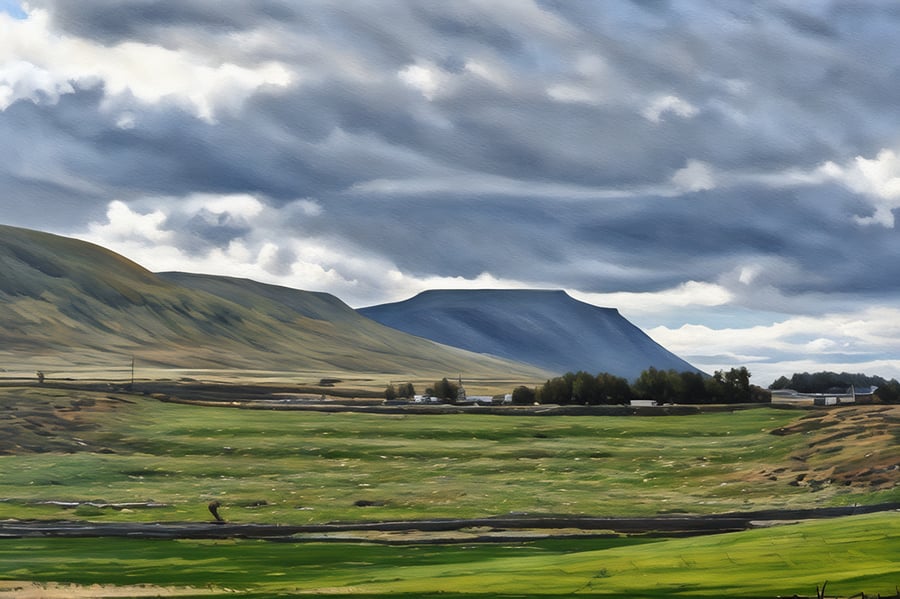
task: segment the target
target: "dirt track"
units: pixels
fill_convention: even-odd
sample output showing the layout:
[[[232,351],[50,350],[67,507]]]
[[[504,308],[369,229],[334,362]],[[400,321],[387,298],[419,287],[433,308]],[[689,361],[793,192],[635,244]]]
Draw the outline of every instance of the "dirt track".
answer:
[[[257,524],[205,523],[101,523],[66,521],[27,521],[9,520],[0,522],[0,538],[69,537],[116,537],[166,539],[206,539],[249,538],[287,541],[326,540],[347,541],[360,540],[388,543],[433,542],[491,542],[548,537],[582,536],[586,534],[658,534],[668,536],[713,534],[794,522],[799,520],[828,518],[883,511],[900,510],[900,502],[867,506],[797,510],[772,510],[700,516],[693,515],[638,518],[550,516],[542,515],[517,515],[471,519],[453,519],[367,522],[288,526]]]

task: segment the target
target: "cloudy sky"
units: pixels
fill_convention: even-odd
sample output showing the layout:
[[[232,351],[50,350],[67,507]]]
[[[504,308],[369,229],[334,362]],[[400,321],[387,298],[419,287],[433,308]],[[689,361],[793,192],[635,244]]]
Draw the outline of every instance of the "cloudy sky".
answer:
[[[884,1],[751,1],[379,0],[79,0],[0,0],[0,212],[4,223],[75,236],[107,246],[150,268],[226,274],[335,294],[355,307],[402,299],[428,288],[562,288],[590,303],[615,307],[661,343],[706,371],[746,364],[758,385],[797,371],[844,370],[900,378],[900,3]]]

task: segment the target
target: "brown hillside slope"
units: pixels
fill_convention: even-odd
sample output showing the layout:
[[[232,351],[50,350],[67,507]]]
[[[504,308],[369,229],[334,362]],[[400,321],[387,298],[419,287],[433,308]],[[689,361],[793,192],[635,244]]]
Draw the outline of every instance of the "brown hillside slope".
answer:
[[[0,369],[10,363],[91,366],[126,363],[133,354],[144,363],[162,367],[373,372],[514,375],[539,378],[544,374],[533,368],[448,347],[395,331],[362,317],[333,296],[259,284],[245,280],[174,274],[159,276],[106,249],[79,240],[0,225]]]

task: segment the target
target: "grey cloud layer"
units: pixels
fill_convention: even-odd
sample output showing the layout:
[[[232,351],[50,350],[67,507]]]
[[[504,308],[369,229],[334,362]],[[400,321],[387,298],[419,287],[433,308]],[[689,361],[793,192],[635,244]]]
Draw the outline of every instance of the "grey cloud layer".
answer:
[[[843,164],[900,144],[899,11],[892,2],[539,2],[312,2],[130,1],[86,2],[40,2],[59,31],[110,46],[133,41],[208,55],[208,62],[225,61],[244,66],[277,59],[293,69],[297,82],[286,88],[260,88],[238,108],[221,111],[212,122],[197,118],[174,98],[150,104],[124,96],[111,97],[101,82],[80,81],[57,101],[17,101],[0,114],[0,135],[17,149],[0,167],[6,210],[21,225],[77,230],[100,218],[108,202],[207,193],[252,193],[277,209],[301,197],[315,198],[324,211],[315,221],[287,216],[268,233],[273,239],[316,234],[371,252],[411,274],[476,277],[479,273],[593,291],[653,291],[691,280],[729,283],[741,267],[761,265],[757,279],[787,295],[828,291],[882,298],[900,292],[897,229],[855,223],[852,217],[872,214],[868,201],[831,181],[788,186],[752,184],[662,194],[674,175],[693,159],[724,173],[778,173],[793,169],[812,171],[827,161]],[[247,225],[226,216],[208,214],[169,222],[185,252],[224,246],[251,233]],[[421,193],[370,191],[371,181],[404,182],[420,181]],[[293,256],[285,249],[273,268],[284,270]],[[498,188],[466,187],[486,176]],[[596,190],[598,198],[582,197],[565,189]],[[610,189],[632,190],[611,199]],[[441,181],[460,181],[456,190]]]

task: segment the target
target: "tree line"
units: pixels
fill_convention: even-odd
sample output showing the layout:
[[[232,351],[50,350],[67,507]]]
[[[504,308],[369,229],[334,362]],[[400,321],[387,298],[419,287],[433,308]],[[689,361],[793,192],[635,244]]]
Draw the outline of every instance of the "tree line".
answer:
[[[513,403],[522,405],[531,403],[564,405],[569,404],[604,405],[623,404],[635,399],[653,400],[662,403],[698,404],[768,402],[772,395],[767,391],[750,383],[750,372],[744,367],[724,371],[717,371],[711,376],[692,371],[661,370],[652,367],[643,371],[633,383],[624,378],[603,372],[594,375],[584,371],[566,373],[562,376],[547,380],[544,384],[533,389],[522,386],[516,388],[512,395]]]
[[[437,398],[442,401],[454,401],[458,398],[459,385],[445,378],[435,382],[431,387],[427,387],[424,392],[425,396]],[[389,401],[397,400],[412,399],[416,396],[416,390],[411,382],[397,384],[389,383],[385,390],[385,399]]]
[[[663,403],[694,404],[763,403],[771,401],[771,392],[750,383],[750,373],[746,367],[717,371],[711,376],[693,371],[662,370],[651,367],[643,371],[632,384],[625,378],[602,372],[594,375],[584,371],[572,372],[553,378],[534,388],[519,386],[512,391],[512,402],[519,405],[548,404],[614,405],[627,403],[634,399],[648,399]],[[882,403],[900,403],[900,381],[862,374],[826,372],[808,373],[804,372],[780,377],[769,386],[770,390],[790,389],[803,393],[824,393],[837,390],[844,391],[852,385],[858,388],[877,386],[876,396]],[[444,378],[425,389],[424,394],[442,401],[456,401],[459,385]],[[386,400],[413,399],[416,391],[412,383],[391,384],[385,390]]]

